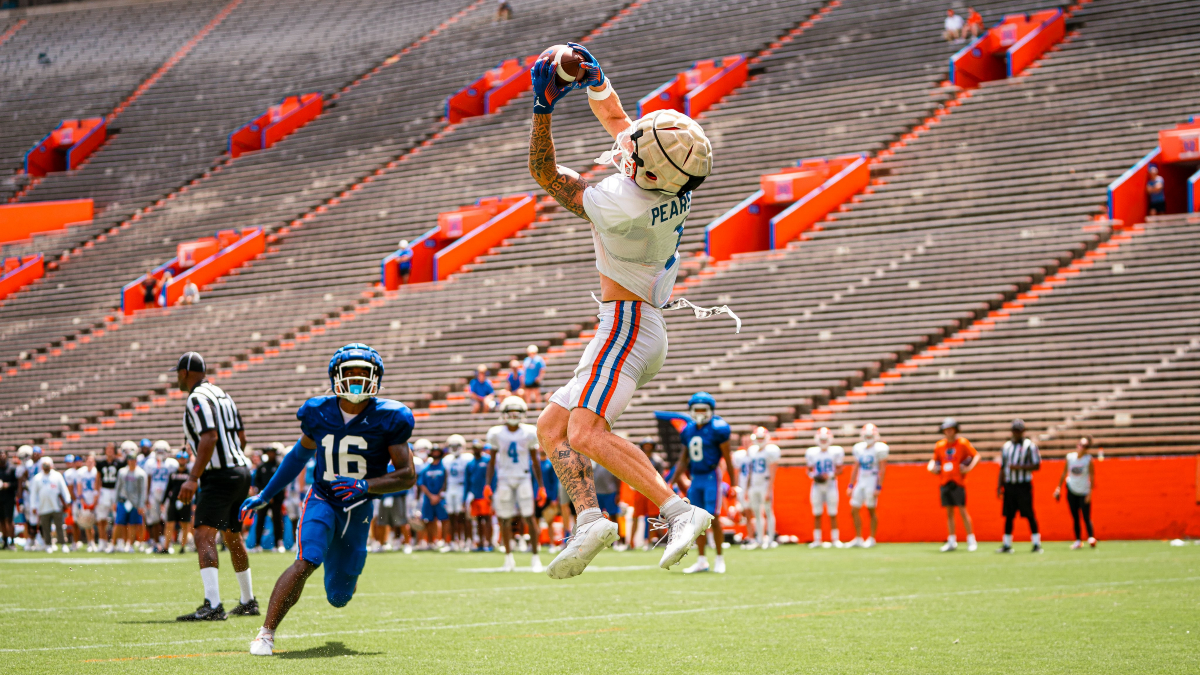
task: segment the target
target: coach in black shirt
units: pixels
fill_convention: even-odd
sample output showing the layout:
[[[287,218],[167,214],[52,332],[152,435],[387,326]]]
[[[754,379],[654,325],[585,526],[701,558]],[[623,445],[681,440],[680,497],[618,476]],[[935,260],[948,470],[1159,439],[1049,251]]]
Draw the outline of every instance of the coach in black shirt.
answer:
[[[9,461],[7,452],[0,451],[0,541],[0,550],[9,549],[12,543],[14,533],[13,523],[17,491],[19,483],[15,464]]]
[[[228,613],[235,615],[259,615],[259,609],[252,590],[248,556],[241,538],[240,505],[248,495],[251,479],[249,463],[243,453],[245,434],[236,404],[224,391],[206,380],[206,368],[202,356],[195,352],[189,352],[180,357],[177,366],[178,387],[188,394],[183,423],[186,441],[192,447],[196,458],[188,479],[180,488],[178,499],[185,504],[190,503],[195,494],[194,533],[205,597],[204,603],[195,612],[178,617],[178,621],[204,621],[225,620],[226,616],[219,592],[216,533],[220,531],[231,558],[241,592],[240,604]]]
[[[257,512],[255,530],[255,543],[260,548],[265,548],[262,539],[265,522],[266,510],[271,512],[273,541],[272,548],[278,548],[283,542],[283,515],[282,510],[286,494],[285,490],[280,492],[268,502],[267,506]],[[266,448],[261,464],[254,470],[252,484],[255,494],[262,491],[272,478],[279,466],[278,448],[275,443]]]
[[[1001,466],[999,474],[998,496],[1003,497],[1003,514],[1005,518],[1005,532],[1002,546],[997,553],[1012,553],[1012,535],[1015,516],[1019,514],[1027,520],[1030,526],[1033,553],[1041,553],[1039,526],[1033,509],[1032,492],[1032,473],[1040,469],[1040,456],[1036,443],[1024,437],[1025,423],[1020,419],[1014,419],[1011,425],[1012,438],[1004,444],[1001,450]]]

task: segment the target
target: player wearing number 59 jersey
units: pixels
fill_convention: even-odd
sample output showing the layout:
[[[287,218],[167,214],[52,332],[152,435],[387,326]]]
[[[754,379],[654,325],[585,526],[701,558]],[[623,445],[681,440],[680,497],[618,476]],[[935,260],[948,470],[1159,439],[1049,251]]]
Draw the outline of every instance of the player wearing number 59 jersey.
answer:
[[[311,398],[297,412],[303,436],[286,455],[263,491],[243,503],[242,514],[266,506],[279,491],[291,484],[315,455],[313,483],[301,506],[297,532],[298,550],[296,562],[282,574],[274,589],[262,629],[249,648],[252,655],[272,655],[275,629],[300,596],[306,579],[324,563],[326,599],[335,607],[343,607],[351,600],[366,559],[366,545],[372,517],[372,497],[411,489],[417,478],[408,444],[415,423],[410,408],[394,400],[376,398],[384,372],[383,360],[374,349],[356,342],[338,350],[328,364],[333,395]],[[388,472],[389,461],[397,469]]]

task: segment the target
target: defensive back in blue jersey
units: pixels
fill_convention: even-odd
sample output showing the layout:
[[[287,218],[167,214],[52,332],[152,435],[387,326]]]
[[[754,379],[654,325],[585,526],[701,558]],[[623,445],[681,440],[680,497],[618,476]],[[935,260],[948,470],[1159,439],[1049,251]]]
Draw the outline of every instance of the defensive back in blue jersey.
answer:
[[[381,398],[371,398],[363,411],[348,423],[344,422],[337,396],[312,397],[302,405],[297,413],[303,434],[316,441],[317,446],[313,476],[313,488],[319,496],[331,503],[346,506],[334,494],[329,484],[338,476],[367,479],[386,475],[391,457],[387,447],[406,443],[411,435],[415,424],[411,409],[398,401]]]
[[[721,445],[730,439],[731,433],[729,425],[719,416],[715,416],[702,427],[698,427],[694,421],[689,421],[680,435],[689,457],[689,470],[693,474],[709,473],[716,470],[722,457]]]

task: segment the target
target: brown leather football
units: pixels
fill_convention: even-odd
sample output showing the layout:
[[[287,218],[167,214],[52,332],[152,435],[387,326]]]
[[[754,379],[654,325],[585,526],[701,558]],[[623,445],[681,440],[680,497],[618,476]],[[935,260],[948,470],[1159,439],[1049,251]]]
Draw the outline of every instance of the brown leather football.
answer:
[[[579,76],[580,65],[585,58],[567,45],[555,45],[543,51],[542,56],[550,55],[556,66],[556,83],[561,87],[566,86],[575,81]]]

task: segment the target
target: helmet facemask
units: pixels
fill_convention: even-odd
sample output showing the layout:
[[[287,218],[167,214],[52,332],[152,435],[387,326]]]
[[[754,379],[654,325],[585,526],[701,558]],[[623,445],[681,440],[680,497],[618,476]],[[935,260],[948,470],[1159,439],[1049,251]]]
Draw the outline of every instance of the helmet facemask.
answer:
[[[522,398],[515,396],[508,396],[501,404],[499,409],[501,421],[511,429],[515,429],[525,421],[527,406]]]
[[[703,426],[709,422],[713,416],[713,410],[708,404],[697,404],[689,407],[689,415],[698,426]]]
[[[333,381],[333,391],[336,396],[348,400],[351,404],[356,404],[378,395],[380,377],[375,365],[363,360],[352,360],[336,365]]]

